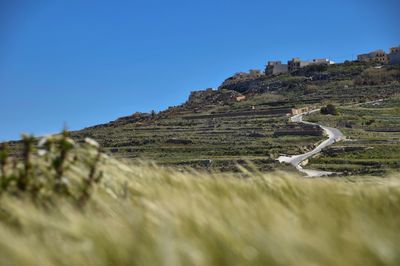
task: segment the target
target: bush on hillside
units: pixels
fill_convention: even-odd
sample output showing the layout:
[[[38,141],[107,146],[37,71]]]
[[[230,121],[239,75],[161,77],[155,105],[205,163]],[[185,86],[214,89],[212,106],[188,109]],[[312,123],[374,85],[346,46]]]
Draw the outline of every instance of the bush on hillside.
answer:
[[[318,92],[318,86],[314,85],[310,84],[312,85],[307,85],[305,88],[304,92],[306,95],[311,94]]]
[[[366,70],[358,76],[355,80],[355,85],[367,85],[371,86],[376,85],[383,85],[396,81],[400,81],[400,67],[394,66],[388,66],[390,67],[374,68],[370,68]]]
[[[77,145],[69,136],[68,131],[63,131],[61,134],[43,138],[39,141],[34,137],[30,135],[22,135],[22,141],[23,145],[22,160],[18,161],[14,158],[9,157],[8,148],[6,144],[2,144],[0,148],[0,195],[5,194],[15,196],[19,198],[30,198],[34,203],[45,206],[52,202],[58,198],[68,199],[81,208],[89,200],[93,186],[100,181],[101,173],[97,169],[101,157],[100,146],[93,140],[86,137],[84,146]],[[76,180],[70,177],[70,170],[80,166],[82,172],[87,174],[80,180]]]
[[[321,114],[328,115],[338,115],[338,112],[336,108],[333,104],[328,104],[327,106],[323,107],[322,106],[320,110]]]

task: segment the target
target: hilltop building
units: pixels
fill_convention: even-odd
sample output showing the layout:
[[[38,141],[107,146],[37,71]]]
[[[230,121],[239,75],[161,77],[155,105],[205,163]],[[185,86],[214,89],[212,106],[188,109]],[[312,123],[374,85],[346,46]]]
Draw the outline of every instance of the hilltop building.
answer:
[[[326,58],[321,58],[313,59],[310,61],[302,61],[299,57],[295,57],[287,62],[288,63],[283,65],[281,61],[269,61],[266,66],[265,73],[267,75],[278,75],[284,73],[289,73],[310,65],[330,65],[335,63]],[[390,48],[390,52],[388,53],[381,49],[367,53],[363,54],[359,54],[357,57],[357,61],[362,62],[372,62],[382,64],[400,64],[400,44],[399,46]]]
[[[361,62],[373,62],[383,64],[400,64],[400,46],[396,46],[398,47],[394,47],[390,48],[389,53],[387,53],[381,49],[379,50],[373,51],[369,53],[363,54],[361,54],[357,56],[357,60]]]
[[[326,58],[318,59],[312,59],[312,61],[303,61],[299,59],[301,58],[293,58],[292,60],[288,61],[288,65],[289,71],[294,71],[301,68],[311,65],[326,65],[333,64],[333,62]]]
[[[366,54],[361,54],[357,56],[357,60],[361,62],[373,62],[378,63],[385,64],[389,63],[389,58],[385,51],[381,50],[377,50]]]
[[[325,65],[323,64],[327,65],[334,64],[334,62],[326,58],[321,58],[323,59],[313,59],[311,63],[312,64],[320,64]]]
[[[288,71],[288,65],[286,64],[282,64],[281,61],[269,61],[266,68],[265,73],[268,75],[277,75],[283,73],[287,73]]]
[[[288,62],[288,67],[289,71],[293,71],[298,69],[309,65],[311,63],[307,61],[301,61],[300,58],[296,57],[289,61]]]
[[[392,64],[400,64],[400,44],[399,46],[390,48],[390,52],[388,56],[389,60],[389,63]]]
[[[390,53],[396,53],[400,52],[400,44],[399,46],[390,48]]]
[[[311,65],[320,65],[327,64],[325,65],[333,64],[333,62],[328,59],[325,58],[321,59],[314,59],[311,61],[303,61],[299,58],[297,57],[290,60],[289,60],[287,64],[282,64],[282,62],[280,61],[269,61],[268,63],[265,71],[266,75],[278,75],[278,74],[291,72],[304,67]]]

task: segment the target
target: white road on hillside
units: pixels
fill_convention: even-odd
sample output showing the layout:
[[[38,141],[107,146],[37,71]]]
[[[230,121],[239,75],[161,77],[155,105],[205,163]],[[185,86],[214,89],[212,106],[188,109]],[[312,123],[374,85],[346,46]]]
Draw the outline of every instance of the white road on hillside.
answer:
[[[282,163],[284,162],[292,164],[296,169],[310,177],[315,177],[326,176],[334,173],[330,172],[315,170],[304,169],[300,164],[312,156],[318,153],[323,149],[344,138],[344,136],[341,131],[335,128],[328,127],[324,126],[314,123],[303,121],[303,116],[306,114],[310,114],[319,111],[318,109],[312,111],[296,115],[291,118],[291,122],[302,123],[312,125],[316,125],[322,128],[328,136],[328,138],[311,151],[300,155],[288,156],[280,156],[277,160]]]
[[[316,125],[322,128],[328,136],[328,139],[324,141],[311,151],[300,155],[288,156],[280,156],[277,160],[282,163],[289,163],[296,167],[296,169],[310,177],[318,177],[325,176],[333,174],[333,172],[329,172],[316,170],[304,169],[301,165],[305,160],[318,153],[323,149],[345,138],[341,131],[335,128],[323,126],[318,124],[305,121],[303,121],[303,115],[314,113],[320,111],[320,109],[316,109],[311,111],[292,116],[290,121],[293,122],[302,123],[312,125]],[[378,99],[362,103],[358,103],[347,106],[351,107],[358,106],[364,104],[378,104],[384,101],[384,99]]]

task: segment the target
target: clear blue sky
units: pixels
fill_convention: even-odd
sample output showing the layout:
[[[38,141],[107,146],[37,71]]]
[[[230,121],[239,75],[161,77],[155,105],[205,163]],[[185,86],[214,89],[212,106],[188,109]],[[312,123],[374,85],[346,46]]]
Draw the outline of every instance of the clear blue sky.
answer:
[[[1,115],[0,140],[16,139],[22,131],[39,135],[56,132],[66,123],[70,129],[77,129],[111,120],[140,111],[161,110],[185,101],[190,91],[217,86],[226,78],[236,72],[264,67],[266,61],[275,59],[286,60],[296,55],[306,59],[318,57],[329,57],[335,61],[350,59],[359,53],[400,44],[400,5],[398,0],[288,0],[284,1],[238,0],[138,0],[124,1],[98,0],[94,1],[70,0],[0,0],[0,111]]]

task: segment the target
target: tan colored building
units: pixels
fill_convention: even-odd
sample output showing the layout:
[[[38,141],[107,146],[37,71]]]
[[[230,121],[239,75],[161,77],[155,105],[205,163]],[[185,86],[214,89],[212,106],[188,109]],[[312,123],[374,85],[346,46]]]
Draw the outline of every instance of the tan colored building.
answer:
[[[322,59],[313,59],[311,63],[312,64],[324,65],[328,65],[332,63],[329,59],[325,58],[320,58]]]
[[[265,73],[267,75],[276,75],[289,72],[288,71],[288,65],[286,64],[282,64],[281,61],[269,61],[266,68]]]
[[[320,59],[314,59],[311,61],[303,61],[299,59],[301,58],[293,58],[292,60],[288,61],[288,67],[289,71],[293,71],[310,65],[328,65],[332,63],[329,59],[324,58]]]
[[[299,59],[301,58],[296,57],[289,61],[288,62],[288,68],[289,72],[291,72],[304,67],[311,65],[326,65],[333,64],[333,62],[326,58],[318,59],[314,59],[311,61],[303,61]]]
[[[378,50],[365,54],[361,54],[357,56],[358,61],[363,62],[374,62],[378,63],[385,64],[389,63],[389,58],[387,54],[382,50]]]
[[[312,108],[314,107],[304,107],[302,108],[292,108],[291,111],[291,115],[296,115],[308,112],[314,109]]]
[[[390,53],[399,53],[400,51],[400,44],[399,46],[390,48]]]
[[[242,95],[243,96],[238,96],[236,97],[236,101],[239,102],[246,100],[246,96]]]
[[[293,71],[300,68],[300,58],[293,58],[293,59],[288,61],[288,67],[289,71]]]
[[[396,64],[400,64],[400,46],[396,47],[394,47],[390,48],[390,52],[388,56],[389,58],[389,63],[393,65]]]

